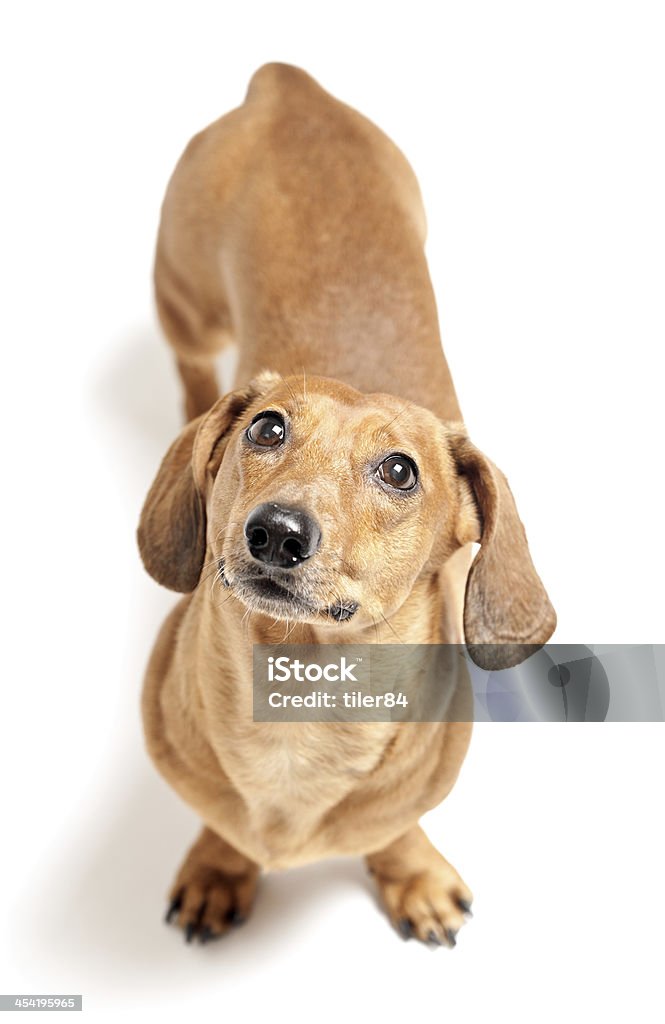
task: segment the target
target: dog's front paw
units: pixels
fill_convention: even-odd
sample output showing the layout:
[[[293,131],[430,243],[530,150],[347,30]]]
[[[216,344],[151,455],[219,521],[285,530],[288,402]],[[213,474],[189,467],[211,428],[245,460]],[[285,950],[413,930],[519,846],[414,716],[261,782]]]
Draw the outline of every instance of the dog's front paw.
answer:
[[[375,877],[382,900],[392,923],[404,938],[415,937],[430,944],[454,946],[458,932],[471,912],[472,893],[457,872],[430,843],[421,828],[415,827],[387,847],[367,857],[368,868]]]
[[[169,906],[165,918],[167,922],[175,922],[184,932],[187,943],[195,937],[202,943],[218,938],[232,928],[244,922],[251,911],[257,886],[259,872],[258,867],[238,853],[208,830],[205,830],[198,842],[194,844],[181,868],[171,889]]]
[[[398,881],[376,877],[379,891],[391,921],[403,938],[417,937],[421,941],[437,945],[456,946],[456,935],[471,912],[472,894],[455,870],[450,865],[446,865]]]

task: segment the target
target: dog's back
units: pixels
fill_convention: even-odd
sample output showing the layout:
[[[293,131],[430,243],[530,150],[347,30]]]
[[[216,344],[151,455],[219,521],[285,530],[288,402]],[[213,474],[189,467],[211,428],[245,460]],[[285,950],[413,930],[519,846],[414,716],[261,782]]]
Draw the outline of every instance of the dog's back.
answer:
[[[237,383],[242,384],[261,369],[270,368],[285,374],[310,373],[334,377],[367,392],[383,391],[414,400],[448,420],[461,418],[440,342],[435,304],[424,254],[425,219],[415,175],[397,147],[368,120],[330,96],[302,70],[270,63],[253,75],[245,103],[193,138],[173,174],[164,203],[155,270],[158,311],[167,334],[176,351],[187,394],[189,416],[202,412],[218,397],[211,359],[229,337],[240,346]]]

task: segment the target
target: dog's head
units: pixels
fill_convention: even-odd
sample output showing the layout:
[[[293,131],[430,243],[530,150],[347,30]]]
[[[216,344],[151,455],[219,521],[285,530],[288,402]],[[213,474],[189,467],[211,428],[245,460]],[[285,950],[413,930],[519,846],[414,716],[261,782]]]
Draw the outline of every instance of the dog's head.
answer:
[[[555,615],[529,555],[525,534],[504,475],[471,443],[461,425],[445,424],[422,407],[385,394],[366,395],[326,378],[284,378],[265,372],[244,388],[222,397],[206,414],[186,426],[165,457],[145,502],[137,535],[145,567],[157,581],[176,591],[191,592],[202,578],[204,565],[218,567],[221,579],[247,607],[278,619],[334,624],[350,620],[372,624],[388,617],[403,604],[420,575],[435,573],[460,546],[476,540],[481,545],[468,577],[464,616],[465,634],[473,659],[486,668],[509,667],[546,642],[555,627]]]

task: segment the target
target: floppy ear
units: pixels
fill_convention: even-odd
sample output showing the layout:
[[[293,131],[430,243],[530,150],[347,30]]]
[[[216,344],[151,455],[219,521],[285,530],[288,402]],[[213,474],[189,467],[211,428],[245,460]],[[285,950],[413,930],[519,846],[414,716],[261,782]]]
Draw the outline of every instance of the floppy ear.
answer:
[[[137,534],[140,553],[145,567],[157,582],[173,590],[183,593],[191,592],[198,584],[206,550],[206,523],[205,494],[207,472],[215,473],[221,461],[228,435],[237,419],[251,403],[277,379],[266,372],[251,382],[246,388],[231,392],[216,402],[207,413],[188,423],[166,454],[144,503]]]
[[[556,615],[530,557],[526,536],[504,474],[461,433],[452,438],[451,447],[461,477],[462,489],[475,503],[480,519],[480,527],[475,536],[468,534],[469,517],[467,512],[467,534],[462,541],[479,540],[481,547],[473,563],[467,580],[464,613],[465,640],[472,660],[483,669],[500,670],[519,664],[546,643],[556,627]]]

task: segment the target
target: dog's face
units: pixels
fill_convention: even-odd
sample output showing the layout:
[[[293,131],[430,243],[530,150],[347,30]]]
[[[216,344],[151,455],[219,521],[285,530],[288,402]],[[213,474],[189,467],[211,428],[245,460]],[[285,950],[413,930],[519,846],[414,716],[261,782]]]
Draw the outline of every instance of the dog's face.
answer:
[[[389,395],[364,395],[347,386],[324,378],[286,378],[264,373],[246,388],[220,399],[207,415],[187,426],[165,459],[144,507],[138,538],[144,561],[153,577],[177,590],[190,591],[198,584],[204,564],[218,567],[221,580],[248,608],[276,619],[309,621],[322,626],[351,622],[370,625],[390,617],[405,601],[422,573],[434,574],[459,547],[473,540],[483,545],[469,576],[464,623],[469,644],[502,644],[502,665],[515,660],[518,647],[542,645],[554,627],[554,614],[529,558],[526,540],[504,477],[470,443],[460,425],[443,424],[430,411]]]
[[[442,423],[425,409],[387,395],[364,395],[335,381],[316,379],[277,381],[240,416],[230,436],[208,498],[209,554],[220,563],[224,582],[248,608],[281,619],[310,621],[322,625],[350,620],[371,623],[390,616],[404,601],[434,553],[437,567],[466,540],[480,538],[480,522],[473,502],[466,502]]]

